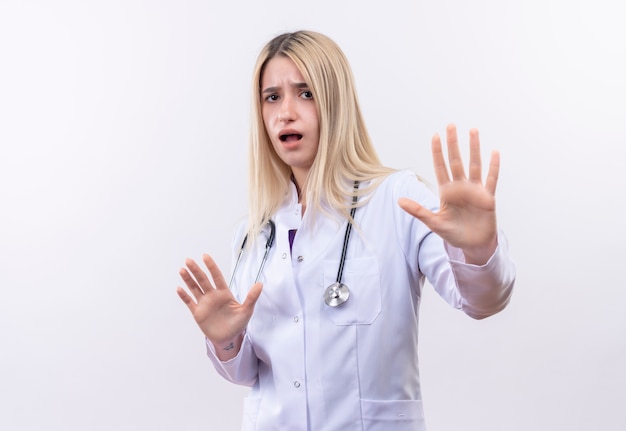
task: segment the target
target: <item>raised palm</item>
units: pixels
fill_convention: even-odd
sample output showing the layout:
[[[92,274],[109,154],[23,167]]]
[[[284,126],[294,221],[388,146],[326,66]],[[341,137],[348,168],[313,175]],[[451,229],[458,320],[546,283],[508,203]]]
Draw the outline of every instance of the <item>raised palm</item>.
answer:
[[[186,259],[186,268],[182,268],[179,273],[189,290],[191,296],[181,287],[176,288],[179,296],[189,309],[198,325],[206,337],[216,346],[226,345],[243,333],[252,315],[255,303],[261,292],[262,286],[260,282],[253,285],[243,303],[239,303],[231,292],[219,268],[210,256],[205,254],[202,259],[211,275],[213,283],[193,259]]]
[[[452,246],[463,249],[467,263],[484,264],[493,253],[497,244],[497,227],[495,205],[495,193],[499,172],[499,153],[494,151],[491,156],[488,174],[483,185],[479,135],[476,129],[470,130],[470,148],[469,177],[466,176],[459,148],[455,125],[449,125],[446,131],[449,171],[445,161],[440,138],[436,134],[432,140],[432,149],[434,168],[439,187],[440,209],[435,213],[423,207],[415,201],[405,198],[399,200],[400,207],[420,220]]]

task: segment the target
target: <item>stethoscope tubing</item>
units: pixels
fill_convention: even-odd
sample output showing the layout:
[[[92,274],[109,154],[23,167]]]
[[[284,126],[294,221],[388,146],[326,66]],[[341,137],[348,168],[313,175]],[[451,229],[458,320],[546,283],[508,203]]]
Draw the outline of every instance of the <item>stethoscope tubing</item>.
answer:
[[[261,264],[255,279],[254,283],[258,282],[263,269],[267,260],[268,255],[270,250],[273,245],[275,239],[276,231],[275,223],[270,219],[267,223],[270,229],[270,234],[266,242],[264,254]],[[248,234],[246,234],[242,242],[233,270],[229,284],[229,288],[231,288],[244,250],[248,239]]]
[[[257,274],[255,278],[255,283],[259,282],[260,277],[268,257],[269,252],[274,242],[276,230],[274,222],[269,219],[267,224],[270,226],[270,235],[266,243],[264,255],[260,266]]]
[[[359,186],[359,182],[355,181],[354,187],[355,193],[352,202],[353,206],[351,210],[351,220],[348,220],[348,223],[345,234],[344,239],[338,272],[336,280],[336,283],[340,285],[342,281],[342,277],[343,273],[349,240],[352,228],[352,224],[356,212],[356,208],[357,198],[356,191]]]
[[[354,187],[355,192],[353,196],[351,212],[350,211],[351,220],[348,220],[342,250],[336,281],[326,289],[324,296],[324,300],[326,304],[333,307],[344,303],[349,298],[349,288],[342,284],[342,280],[349,240],[356,211],[357,196],[356,192],[359,186],[359,182],[355,180]],[[275,223],[270,219],[266,222],[270,229],[270,234],[266,242],[264,254],[254,282],[255,284],[259,281],[261,274],[267,261],[269,252],[274,242],[276,234],[276,230]],[[248,239],[248,233],[244,238],[235,263],[229,284],[229,288],[231,288]]]

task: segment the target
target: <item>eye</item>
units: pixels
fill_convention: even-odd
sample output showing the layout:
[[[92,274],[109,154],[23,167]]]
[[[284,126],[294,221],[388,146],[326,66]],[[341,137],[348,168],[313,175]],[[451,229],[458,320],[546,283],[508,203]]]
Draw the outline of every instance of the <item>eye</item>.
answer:
[[[308,100],[313,99],[313,94],[310,90],[306,90],[301,93],[301,97]]]
[[[276,94],[271,94],[267,96],[266,96],[264,100],[270,102],[274,102],[278,100],[279,98],[280,97]]]

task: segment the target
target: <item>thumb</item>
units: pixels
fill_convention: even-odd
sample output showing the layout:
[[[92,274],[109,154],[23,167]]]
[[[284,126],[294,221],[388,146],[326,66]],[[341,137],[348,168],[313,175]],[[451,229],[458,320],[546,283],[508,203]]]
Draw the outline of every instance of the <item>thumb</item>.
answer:
[[[261,294],[263,286],[261,282],[256,282],[250,289],[247,295],[243,305],[248,308],[251,313],[254,308],[256,303]]]
[[[431,222],[435,214],[416,202],[410,199],[406,198],[400,198],[398,201],[399,206],[405,211],[425,224],[430,227]]]

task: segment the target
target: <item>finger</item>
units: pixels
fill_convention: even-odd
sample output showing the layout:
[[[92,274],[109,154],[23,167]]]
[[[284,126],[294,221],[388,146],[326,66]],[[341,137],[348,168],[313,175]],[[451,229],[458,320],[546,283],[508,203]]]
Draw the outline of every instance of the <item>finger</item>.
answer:
[[[495,195],[496,188],[499,175],[500,161],[500,156],[499,152],[494,150],[491,155],[489,169],[486,180],[485,184],[485,188],[493,195]]]
[[[439,135],[435,134],[432,139],[431,143],[433,163],[434,169],[439,186],[446,184],[450,182],[447,167],[445,163],[442,148],[441,141]]]
[[[405,211],[415,217],[421,221],[432,230],[434,225],[434,219],[436,216],[436,214],[412,200],[407,198],[400,198],[398,201],[399,206]]]
[[[181,287],[177,287],[176,291],[181,300],[184,302],[192,313],[194,312],[196,305],[196,303],[186,291]]]
[[[196,279],[194,279],[186,268],[182,268],[179,270],[179,274],[191,293],[192,293],[196,300],[204,294],[205,292],[197,283]]]
[[[453,180],[465,180],[465,174],[461,154],[459,148],[456,127],[454,124],[449,124],[446,129],[446,134],[449,165]]]
[[[228,284],[223,276],[223,275],[217,264],[215,262],[208,254],[203,254],[202,258],[206,266],[210,273],[216,288],[219,289],[228,289]]]
[[[193,276],[198,285],[202,288],[204,294],[210,291],[213,287],[211,281],[206,274],[194,260],[188,258],[185,262],[186,266]]]
[[[477,129],[470,129],[470,150],[469,173],[469,177],[470,181],[478,183],[482,183],[482,164],[480,152],[480,145],[479,134]]]

